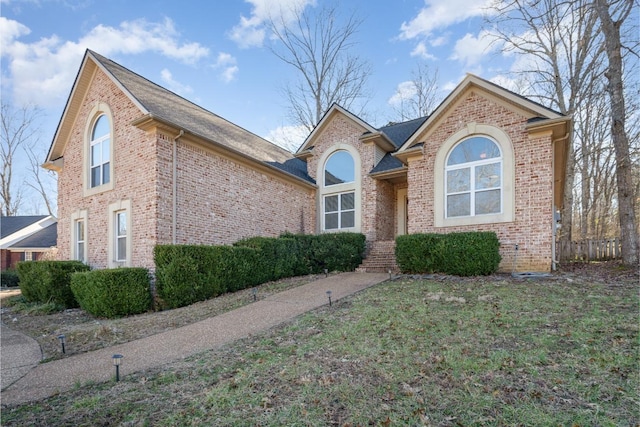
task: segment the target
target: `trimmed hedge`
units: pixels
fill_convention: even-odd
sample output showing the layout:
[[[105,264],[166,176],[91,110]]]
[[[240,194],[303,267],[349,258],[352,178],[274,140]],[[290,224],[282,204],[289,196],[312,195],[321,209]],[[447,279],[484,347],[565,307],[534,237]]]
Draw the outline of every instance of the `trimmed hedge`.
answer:
[[[402,272],[407,273],[441,273],[461,276],[488,275],[497,271],[501,258],[499,251],[500,244],[496,234],[492,232],[460,232],[445,234],[415,234],[396,237],[396,260]]]
[[[0,287],[19,287],[19,279],[18,272],[14,269],[7,269],[7,270],[0,272]]]
[[[76,272],[88,271],[91,268],[79,261],[25,261],[17,263],[17,269],[20,281],[20,286],[21,292],[27,301],[43,303],[53,302],[62,305],[67,308],[73,308],[78,307],[78,302],[74,296],[70,288],[71,280],[71,275]]]
[[[242,240],[231,246],[173,245],[159,245],[154,248],[154,257],[156,268],[156,291],[162,307],[167,308],[180,307],[211,298],[227,292],[231,292],[251,287],[270,281],[292,276],[323,272],[325,268],[330,271],[352,271],[361,263],[365,247],[365,236],[361,234],[347,233],[314,236],[286,234],[278,238],[256,237]]]
[[[130,268],[123,268],[74,273],[71,278],[71,289],[82,309],[95,316],[100,317],[111,318],[142,313],[150,309],[152,302],[148,270],[143,268]]]

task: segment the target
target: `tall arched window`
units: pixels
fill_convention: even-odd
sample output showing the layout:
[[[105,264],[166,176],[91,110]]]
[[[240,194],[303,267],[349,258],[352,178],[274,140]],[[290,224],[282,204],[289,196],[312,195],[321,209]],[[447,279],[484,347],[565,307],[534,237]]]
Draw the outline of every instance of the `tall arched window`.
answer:
[[[354,158],[347,150],[338,150],[331,154],[325,163],[323,170],[323,194],[322,198],[323,214],[323,230],[332,231],[347,230],[353,230],[356,226],[356,196],[355,191],[356,185],[355,181],[356,175]]]
[[[97,118],[94,124],[91,132],[90,149],[90,188],[97,187],[109,183],[111,178],[110,163],[111,126],[108,118],[104,113]]]
[[[445,195],[446,199],[445,208],[445,218],[464,217],[493,214],[500,214],[502,210],[502,179],[503,175],[502,154],[499,145],[489,138],[482,136],[473,136],[462,141],[455,146],[448,155],[445,170]]]

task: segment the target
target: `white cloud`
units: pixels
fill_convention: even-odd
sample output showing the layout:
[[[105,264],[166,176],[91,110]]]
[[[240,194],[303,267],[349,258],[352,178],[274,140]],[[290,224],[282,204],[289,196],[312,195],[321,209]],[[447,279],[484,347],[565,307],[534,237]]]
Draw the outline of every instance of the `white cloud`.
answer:
[[[103,25],[98,25],[77,41],[65,41],[55,35],[30,43],[20,42],[20,37],[28,33],[29,29],[18,22],[0,17],[3,68],[8,74],[3,78],[8,78],[13,90],[13,99],[16,104],[32,103],[44,107],[50,106],[65,99],[75,75],[84,51],[88,48],[107,56],[118,54],[138,54],[146,52],[154,52],[166,57],[186,63],[194,63],[209,54],[208,49],[197,43],[181,43],[179,34],[170,19],[157,23],[140,20],[124,22],[117,28]]]
[[[172,74],[169,70],[165,68],[165,69],[161,70],[161,79],[167,88],[172,91],[182,96],[184,96],[188,94],[193,93],[193,89],[189,85],[185,85],[179,82],[174,79]]]
[[[309,134],[309,131],[303,126],[281,126],[269,131],[268,135],[264,137],[266,140],[270,141],[279,146],[293,152],[297,151]]]
[[[419,42],[411,53],[410,55],[413,56],[417,56],[423,59],[431,59],[435,61],[436,57],[428,52],[426,44],[423,42]]]
[[[457,41],[450,59],[461,61],[468,67],[479,64],[484,56],[496,50],[498,45],[492,43],[495,39],[492,34],[485,30],[484,30],[479,33],[477,37],[468,33],[462,38]]]
[[[229,54],[221,51],[218,55],[216,62],[213,66],[214,69],[222,69],[220,76],[223,81],[227,83],[231,82],[235,77],[239,70],[236,58]]]
[[[233,27],[229,34],[230,39],[237,43],[240,48],[257,47],[262,46],[266,34],[265,23],[272,18],[276,23],[281,21],[288,23],[294,19],[296,10],[302,10],[309,5],[315,5],[316,0],[244,0],[252,5],[251,15],[249,17],[241,16],[238,24]]]
[[[388,104],[392,106],[398,106],[404,101],[411,98],[416,95],[417,91],[416,86],[414,81],[406,81],[398,84],[395,94],[388,100]]]
[[[415,18],[408,22],[403,22],[401,26],[400,39],[409,40],[421,36],[430,37],[434,31],[445,28],[451,25],[462,22],[470,18],[483,16],[488,11],[488,7],[496,1],[494,0],[425,0],[425,7],[423,7]]]

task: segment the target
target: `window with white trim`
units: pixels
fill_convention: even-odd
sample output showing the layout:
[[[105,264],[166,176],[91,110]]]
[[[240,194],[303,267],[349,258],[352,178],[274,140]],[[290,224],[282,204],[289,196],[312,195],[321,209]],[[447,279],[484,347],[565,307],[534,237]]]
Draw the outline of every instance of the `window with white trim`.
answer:
[[[127,212],[123,210],[115,212],[115,223],[114,250],[115,248],[114,260],[118,262],[126,262],[127,258],[127,228]]]
[[[339,149],[329,154],[321,171],[323,177],[321,190],[322,226],[322,231],[331,231],[356,230],[359,226],[357,216],[357,207],[359,203],[356,196],[357,185],[356,180],[356,163],[352,153],[344,149]]]
[[[455,146],[448,155],[445,170],[445,217],[450,218],[497,214],[502,213],[502,155],[499,144],[488,138],[483,136],[473,136],[462,141]]]
[[[110,157],[111,131],[109,119],[105,114],[101,114],[94,123],[91,134],[90,147],[90,188],[98,187],[110,183],[111,167]]]
[[[84,255],[85,257],[85,222],[83,219],[75,220],[74,227],[74,258],[82,262],[85,262]]]
[[[338,230],[348,228],[353,228],[355,225],[355,194],[352,190],[351,192],[329,195],[324,197],[325,230]]]

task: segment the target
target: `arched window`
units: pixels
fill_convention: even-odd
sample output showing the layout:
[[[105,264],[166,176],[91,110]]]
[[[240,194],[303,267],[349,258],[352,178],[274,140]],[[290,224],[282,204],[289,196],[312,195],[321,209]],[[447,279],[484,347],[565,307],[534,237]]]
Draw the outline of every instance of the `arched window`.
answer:
[[[346,151],[340,150],[332,154],[326,162],[324,173],[324,185],[327,186],[353,182],[355,177],[355,169],[353,157]]]
[[[347,150],[338,150],[331,154],[325,163],[323,170],[324,182],[323,180],[322,201],[323,212],[322,223],[322,228],[327,231],[354,230],[356,226],[356,183],[355,160]]]
[[[109,183],[111,178],[110,161],[111,128],[109,119],[105,114],[101,114],[94,123],[91,133],[90,146],[90,188],[98,187]]]
[[[502,155],[499,145],[489,138],[482,136],[473,136],[460,142],[452,149],[447,158],[445,170],[445,195],[446,199],[445,208],[445,218],[465,217],[492,214],[500,214],[502,210],[502,188],[503,166]]]

